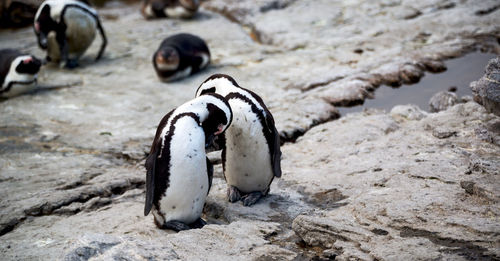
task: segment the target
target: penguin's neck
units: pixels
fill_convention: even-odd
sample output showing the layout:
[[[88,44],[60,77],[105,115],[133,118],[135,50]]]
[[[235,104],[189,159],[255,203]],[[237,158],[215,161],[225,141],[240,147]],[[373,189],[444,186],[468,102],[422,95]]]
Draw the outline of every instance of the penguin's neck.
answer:
[[[209,116],[209,110],[208,112],[207,107],[206,103],[201,103],[193,106],[189,111],[197,115],[198,118],[201,125]]]
[[[216,93],[221,94],[219,95],[225,96],[232,92],[238,92],[238,89],[235,87],[229,84],[222,84],[221,86],[217,87],[217,89]]]

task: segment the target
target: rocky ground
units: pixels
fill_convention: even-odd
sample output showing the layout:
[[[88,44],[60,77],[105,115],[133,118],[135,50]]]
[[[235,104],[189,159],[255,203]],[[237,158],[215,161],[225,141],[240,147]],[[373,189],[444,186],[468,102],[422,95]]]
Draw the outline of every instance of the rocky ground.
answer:
[[[497,1],[407,1],[403,0],[341,1],[262,0],[258,1],[211,0],[205,2],[194,20],[162,20],[146,21],[140,16],[139,5],[111,4],[99,10],[109,41],[104,59],[96,63],[92,61],[98,49],[99,38],[84,58],[80,68],[69,71],[53,66],[43,67],[38,80],[41,86],[69,85],[68,88],[41,91],[0,102],[0,254],[3,260],[45,259],[96,260],[122,259],[129,260],[255,260],[351,259],[372,260],[500,260],[500,118],[474,102],[462,103],[438,113],[428,113],[412,105],[397,106],[389,112],[370,110],[340,117],[336,107],[359,104],[379,86],[416,82],[427,72],[438,72],[445,69],[443,61],[478,49],[500,54],[500,6]],[[229,73],[244,87],[252,89],[263,97],[274,116],[283,139],[282,177],[273,183],[270,196],[253,207],[225,202],[225,185],[219,163],[203,216],[211,223],[204,228],[177,233],[156,229],[152,216],[143,217],[145,172],[143,165],[158,122],[165,113],[192,97],[199,84],[212,73]],[[177,32],[189,32],[205,38],[212,52],[212,64],[209,69],[179,82],[165,84],[158,81],[151,64],[151,55],[164,37]],[[32,28],[0,32],[0,48],[16,47],[41,57]]]

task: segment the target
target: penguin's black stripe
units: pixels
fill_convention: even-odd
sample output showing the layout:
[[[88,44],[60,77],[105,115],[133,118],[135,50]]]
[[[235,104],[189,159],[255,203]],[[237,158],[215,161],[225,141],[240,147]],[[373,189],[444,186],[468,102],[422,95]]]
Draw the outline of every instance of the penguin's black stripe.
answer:
[[[231,92],[225,97],[228,101],[232,99],[239,99],[250,105],[253,113],[256,114],[263,128],[263,133],[267,142],[271,158],[271,164],[273,171],[274,176],[281,177],[281,167],[279,166],[280,162],[279,160],[275,160],[276,158],[280,158],[281,154],[279,146],[279,141],[275,141],[279,138],[279,135],[276,135],[277,131],[274,126],[274,124],[270,126],[264,116],[253,102],[247,97],[239,93],[235,92]],[[223,168],[225,164],[225,156],[223,150]],[[272,117],[270,113],[266,110],[268,117]],[[262,107],[267,110],[265,106]],[[276,144],[278,144],[278,146],[276,149]],[[250,93],[252,92],[246,90]]]
[[[224,78],[228,80],[235,86],[247,92],[256,100],[266,113],[267,115],[271,115],[271,114],[260,97],[253,92],[238,85],[238,83],[231,76],[223,74],[215,74],[211,76],[200,85],[200,87],[205,83],[211,80],[220,78]],[[210,88],[203,91],[202,90],[202,94],[210,90],[212,90],[212,88]],[[215,88],[214,86],[213,92],[215,92]],[[273,118],[273,122],[274,124],[274,120]]]
[[[203,82],[200,86],[200,87],[207,82],[211,80],[220,78],[224,78],[228,79],[234,86],[244,89],[240,86],[239,86],[237,82],[231,77],[225,74],[213,74]]]
[[[60,14],[60,24],[64,25],[64,29],[66,26],[63,18],[66,11],[69,7],[73,7],[78,8],[91,15],[95,20],[97,24],[98,29],[100,32],[102,40],[101,46],[97,56],[95,60],[99,60],[104,52],[105,49],[107,45],[107,39],[103,28],[99,18],[98,15],[97,15],[92,12],[87,8],[80,5],[74,4],[66,4]]]
[[[156,160],[155,168],[154,183],[155,184],[152,204],[159,210],[159,203],[164,193],[169,186],[170,166],[171,154],[170,147],[173,136],[175,129],[175,125],[178,120],[184,117],[190,117],[194,119],[199,126],[200,122],[198,116],[194,113],[190,112],[188,113],[182,113],[175,116],[172,120],[168,131],[165,137],[158,139],[160,146],[159,150],[153,155],[157,158],[161,149],[161,140],[165,144],[161,153],[162,156]],[[169,163],[167,164],[161,164],[163,163]]]

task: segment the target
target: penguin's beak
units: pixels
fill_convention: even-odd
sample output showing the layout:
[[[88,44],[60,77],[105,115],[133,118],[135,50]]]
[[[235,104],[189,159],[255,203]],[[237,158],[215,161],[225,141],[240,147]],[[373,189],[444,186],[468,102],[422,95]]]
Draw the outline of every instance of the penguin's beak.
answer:
[[[222,133],[224,130],[224,126],[223,124],[219,124],[217,130],[214,134],[214,135],[218,135]]]
[[[47,49],[47,39],[46,35],[42,32],[41,31],[38,35],[38,40],[39,46],[43,49]]]

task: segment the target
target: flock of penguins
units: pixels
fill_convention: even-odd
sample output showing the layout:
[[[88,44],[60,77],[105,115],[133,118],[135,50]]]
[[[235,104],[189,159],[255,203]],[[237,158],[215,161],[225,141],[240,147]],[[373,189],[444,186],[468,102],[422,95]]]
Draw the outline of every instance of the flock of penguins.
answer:
[[[222,74],[214,74],[204,81],[196,91],[195,98],[174,109],[164,116],[160,122],[146,162],[146,197],[144,214],[153,213],[155,223],[159,228],[177,231],[202,227],[207,223],[200,217],[212,182],[213,167],[206,154],[211,151],[221,150],[224,177],[227,183],[227,200],[232,203],[240,201],[246,206],[253,205],[262,197],[267,195],[273,178],[281,176],[281,162],[280,138],[272,115],[258,95],[247,89],[242,88],[232,77]],[[98,30],[101,34],[102,42],[96,61],[103,55],[107,42],[105,34],[97,13],[86,0],[47,0],[40,5],[34,20],[34,29],[40,47],[48,52],[44,62],[53,62],[70,69],[78,66],[78,60],[92,43]],[[202,38],[184,33],[174,35],[165,39],[153,56],[153,64],[159,78],[163,81],[172,81],[185,77],[206,67],[210,61],[210,51]],[[0,97],[9,98],[36,89],[36,76],[43,62],[32,55],[23,54],[15,49],[0,50]],[[141,11],[146,18],[159,17],[176,17],[187,18],[193,16],[199,5],[199,0],[144,0]]]

